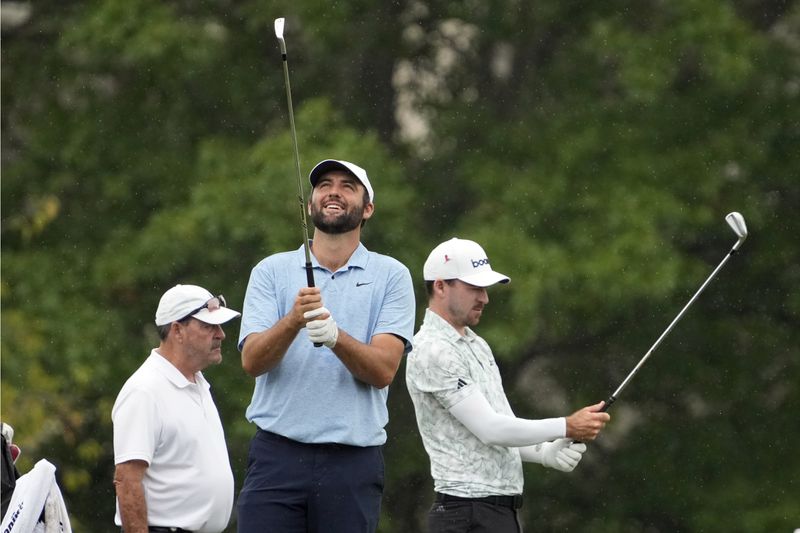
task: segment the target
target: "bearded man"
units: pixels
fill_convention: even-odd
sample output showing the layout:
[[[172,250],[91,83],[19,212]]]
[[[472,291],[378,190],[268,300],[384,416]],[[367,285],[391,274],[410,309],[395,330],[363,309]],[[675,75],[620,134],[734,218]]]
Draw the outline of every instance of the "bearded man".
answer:
[[[255,378],[255,390],[245,416],[258,427],[250,447],[246,477],[238,502],[238,532],[287,531],[373,532],[377,529],[384,479],[382,447],[386,440],[388,386],[392,382],[404,354],[410,352],[414,325],[415,303],[410,273],[404,265],[390,257],[368,251],[360,241],[362,227],[374,212],[374,193],[365,170],[351,162],[328,159],[316,164],[309,176],[313,191],[307,207],[315,228],[310,247],[316,288],[306,287],[304,247],[268,256],[253,268],[246,293],[239,341],[244,371]]]

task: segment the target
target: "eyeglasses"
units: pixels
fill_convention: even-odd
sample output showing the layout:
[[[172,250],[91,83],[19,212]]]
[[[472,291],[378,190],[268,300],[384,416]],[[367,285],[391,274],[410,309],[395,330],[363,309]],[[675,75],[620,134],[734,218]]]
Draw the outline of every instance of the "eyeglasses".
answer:
[[[221,294],[217,296],[210,299],[206,303],[199,307],[195,309],[182,318],[177,321],[182,322],[190,318],[204,309],[208,309],[210,312],[217,310],[221,307],[227,307],[225,297]]]

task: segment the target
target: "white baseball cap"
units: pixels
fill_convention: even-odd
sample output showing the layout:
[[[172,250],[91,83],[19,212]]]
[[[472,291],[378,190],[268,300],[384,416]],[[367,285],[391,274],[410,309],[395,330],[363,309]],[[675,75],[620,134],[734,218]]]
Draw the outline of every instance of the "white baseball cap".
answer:
[[[194,285],[184,285],[178,284],[165,292],[160,299],[155,318],[155,325],[160,326],[191,316],[206,323],[216,325],[222,324],[241,315],[238,311],[227,308],[224,298],[220,296],[216,297],[204,288]]]
[[[362,184],[366,188],[370,202],[374,202],[374,193],[366,172],[363,168],[347,161],[341,160],[326,159],[318,163],[311,171],[309,175],[310,182],[313,188],[321,176],[326,173],[335,170],[341,170],[349,173],[355,176]]]
[[[437,245],[429,255],[424,265],[423,272],[424,279],[428,281],[458,279],[466,283],[480,287],[487,287],[496,283],[508,283],[510,278],[492,270],[488,257],[483,248],[474,241],[454,238]]]

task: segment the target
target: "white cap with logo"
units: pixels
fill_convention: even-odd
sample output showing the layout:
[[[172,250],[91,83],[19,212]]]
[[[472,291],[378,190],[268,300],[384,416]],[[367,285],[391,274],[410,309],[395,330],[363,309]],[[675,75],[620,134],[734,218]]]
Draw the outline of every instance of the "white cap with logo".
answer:
[[[340,170],[352,174],[360,181],[367,191],[370,202],[374,202],[374,192],[365,170],[359,166],[344,160],[339,160],[327,159],[318,163],[311,171],[309,175],[309,180],[313,188],[321,176],[329,171]]]
[[[160,326],[191,316],[206,323],[216,325],[222,324],[242,314],[225,306],[224,298],[214,296],[204,288],[194,285],[184,285],[178,284],[165,292],[160,299],[155,318],[155,325]]]
[[[423,272],[424,279],[428,281],[458,279],[468,284],[480,287],[487,287],[496,283],[508,283],[510,278],[492,270],[488,257],[483,248],[474,241],[454,238],[437,245],[429,255],[424,265]]]

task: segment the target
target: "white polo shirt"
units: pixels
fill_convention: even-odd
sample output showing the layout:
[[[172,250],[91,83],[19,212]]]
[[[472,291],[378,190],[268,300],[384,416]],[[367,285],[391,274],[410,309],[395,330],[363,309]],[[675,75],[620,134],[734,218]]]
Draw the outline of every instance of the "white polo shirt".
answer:
[[[196,384],[187,380],[180,371],[154,349],[144,363],[127,381],[119,393],[112,411],[115,464],[141,459],[149,464],[143,480],[149,525],[181,528],[201,533],[220,533],[227,525],[232,511],[234,483],[222,426],[217,410],[209,391],[210,385],[199,371],[195,374]],[[121,525],[118,501],[115,523]]]
[[[406,374],[407,386],[414,405],[419,431],[430,459],[435,491],[470,498],[494,495],[514,495],[522,493],[523,483],[522,462],[518,448],[484,444],[450,413],[449,409],[471,394],[480,391],[494,410],[503,415],[514,416],[505,394],[499,371],[489,345],[468,327],[463,337],[448,322],[428,308],[422,326],[413,339],[413,349],[407,359]]]

